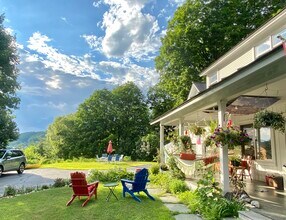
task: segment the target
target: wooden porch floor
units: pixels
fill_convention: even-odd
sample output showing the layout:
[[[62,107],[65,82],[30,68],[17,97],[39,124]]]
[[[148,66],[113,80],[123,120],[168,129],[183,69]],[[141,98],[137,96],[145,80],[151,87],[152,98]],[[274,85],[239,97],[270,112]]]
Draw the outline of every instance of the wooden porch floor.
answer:
[[[246,185],[245,190],[249,195],[252,199],[259,201],[261,206],[261,209],[256,209],[252,210],[276,220],[285,220],[286,218],[286,191],[282,190],[277,190],[273,187],[270,187],[265,184],[265,182],[259,181],[251,181],[248,177],[245,181]]]

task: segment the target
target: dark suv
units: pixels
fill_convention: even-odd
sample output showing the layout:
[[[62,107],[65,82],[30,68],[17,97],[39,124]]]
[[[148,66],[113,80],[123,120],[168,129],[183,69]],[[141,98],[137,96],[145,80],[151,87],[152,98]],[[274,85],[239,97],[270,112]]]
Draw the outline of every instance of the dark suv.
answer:
[[[10,171],[16,171],[19,173],[17,174],[22,174],[24,171],[26,164],[26,158],[24,154],[21,150],[7,149],[0,149],[0,176],[1,176],[3,172]]]

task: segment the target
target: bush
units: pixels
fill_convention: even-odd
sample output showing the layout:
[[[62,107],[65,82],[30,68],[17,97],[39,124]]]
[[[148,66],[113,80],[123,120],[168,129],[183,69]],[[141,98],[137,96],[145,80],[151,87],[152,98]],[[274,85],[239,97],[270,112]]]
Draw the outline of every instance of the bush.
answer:
[[[192,212],[197,212],[203,216],[203,219],[214,220],[218,219],[222,219],[226,217],[233,217],[238,216],[238,210],[244,210],[244,204],[236,200],[228,200],[222,196],[221,190],[219,187],[219,183],[215,181],[212,171],[203,175],[202,179],[199,180],[197,189],[193,192],[189,193],[184,193],[180,194],[179,198],[185,203],[187,203]]]
[[[182,202],[187,205],[191,212],[192,213],[197,213],[199,209],[199,197],[196,191],[186,191],[184,192],[179,194],[178,196],[181,202]]]
[[[63,187],[69,184],[69,180],[67,180],[60,178],[56,178],[54,183],[53,186],[54,187],[58,188],[59,187]]]
[[[173,181],[173,180],[169,173],[160,173],[157,175],[150,175],[150,179],[153,184],[160,186],[160,188],[166,191],[166,192],[170,192],[170,182]]]
[[[94,169],[90,170],[90,171],[88,175],[88,180],[89,182],[93,182],[98,180],[102,182],[116,182],[121,180],[119,179],[133,179],[134,177],[134,173],[132,172],[127,172],[127,170],[126,169],[122,169],[114,168],[116,169],[111,169],[107,171],[101,171]]]
[[[159,164],[155,164],[151,166],[150,169],[151,174],[157,175],[158,174],[160,169]]]
[[[184,192],[188,190],[188,188],[185,182],[184,181],[175,179],[175,181],[174,179],[171,183],[170,181],[169,187],[170,191],[172,194],[176,194]]]
[[[125,162],[131,161],[131,156],[124,156],[123,161],[127,161]]]
[[[4,191],[4,196],[3,194],[4,197],[11,196],[15,196],[17,192],[17,189],[16,188],[12,186],[7,186],[9,187],[6,187]]]
[[[171,171],[171,176],[174,178],[182,180],[186,180],[184,179],[186,178],[184,173],[177,167],[177,164],[175,158],[172,156],[171,155],[168,161],[168,164]]]

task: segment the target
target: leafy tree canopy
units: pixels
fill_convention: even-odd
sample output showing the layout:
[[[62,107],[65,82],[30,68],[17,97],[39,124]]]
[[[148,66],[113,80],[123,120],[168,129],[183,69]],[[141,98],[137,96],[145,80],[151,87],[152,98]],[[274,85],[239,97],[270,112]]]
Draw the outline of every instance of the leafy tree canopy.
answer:
[[[16,95],[16,90],[19,89],[19,85],[17,81],[18,71],[16,66],[18,62],[17,50],[15,42],[15,38],[11,36],[3,26],[4,17],[3,13],[0,17],[0,128],[0,148],[5,148],[10,141],[15,140],[18,136],[18,131],[16,123],[13,121],[12,110],[17,108],[20,100]]]
[[[223,0],[187,0],[182,6],[178,8],[173,17],[168,24],[167,33],[162,40],[162,45],[160,49],[160,54],[155,58],[156,69],[160,74],[160,79],[159,86],[167,92],[176,100],[175,106],[185,101],[189,92],[192,82],[205,80],[199,77],[199,73],[205,68],[224,54],[249,34],[260,26],[266,21],[278,13],[286,4],[286,0],[231,0],[227,1]]]
[[[131,155],[135,160],[136,156],[136,145],[142,136],[146,135],[149,129],[149,118],[147,105],[140,90],[135,84],[130,82],[118,87],[111,91],[105,89],[96,91],[80,105],[76,113],[72,115],[57,118],[49,127],[47,133],[47,148],[52,155],[51,156],[65,159],[82,156],[87,157],[93,157],[97,154],[106,153],[108,141],[112,140],[115,153],[127,155]]]

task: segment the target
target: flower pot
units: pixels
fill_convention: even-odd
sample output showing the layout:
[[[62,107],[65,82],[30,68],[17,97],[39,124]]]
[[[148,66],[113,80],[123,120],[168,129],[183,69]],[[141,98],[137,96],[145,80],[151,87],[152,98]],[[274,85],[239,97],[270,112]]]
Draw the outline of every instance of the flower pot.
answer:
[[[187,160],[195,160],[196,158],[196,154],[192,153],[181,153],[180,155],[180,159]]]

